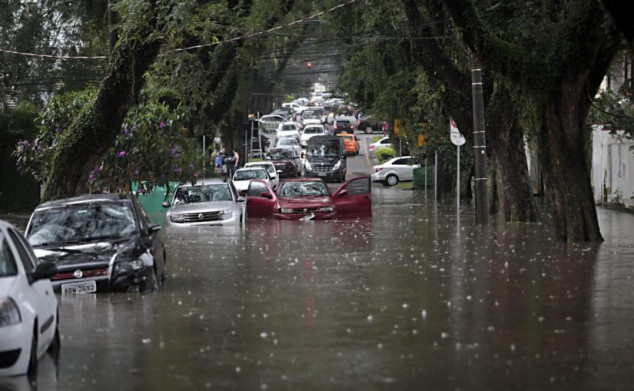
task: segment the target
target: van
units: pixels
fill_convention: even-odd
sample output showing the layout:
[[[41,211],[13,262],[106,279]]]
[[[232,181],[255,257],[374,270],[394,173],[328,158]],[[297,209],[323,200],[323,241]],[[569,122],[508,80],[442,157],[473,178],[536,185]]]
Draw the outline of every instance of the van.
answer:
[[[343,138],[335,136],[313,136],[308,141],[305,155],[304,170],[305,177],[318,177],[328,181],[344,182],[346,177],[347,169],[347,155]]]

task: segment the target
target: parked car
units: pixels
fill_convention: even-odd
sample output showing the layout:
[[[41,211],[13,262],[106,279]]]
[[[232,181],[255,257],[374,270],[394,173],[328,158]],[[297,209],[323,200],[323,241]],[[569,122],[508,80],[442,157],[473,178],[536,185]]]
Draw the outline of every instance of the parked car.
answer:
[[[265,168],[261,167],[248,167],[236,170],[233,176],[232,181],[239,195],[241,195],[246,192],[249,182],[254,179],[258,179],[263,180],[270,184],[270,178],[268,172]]]
[[[332,193],[324,181],[320,178],[296,178],[283,180],[275,193],[265,181],[252,181],[247,192],[247,214],[251,217],[270,217],[285,220],[315,220],[368,217],[372,215],[370,176],[363,176],[349,179]]]
[[[338,118],[336,117],[333,124],[333,134],[335,135],[346,132],[349,133],[354,134],[354,130],[355,128],[354,124],[350,119],[346,119]]]
[[[410,156],[403,156],[390,159],[382,164],[378,165],[372,167],[372,182],[381,182],[386,186],[393,186],[402,181],[413,181],[413,170],[420,167],[420,165],[415,163],[413,158]]]
[[[353,134],[349,133],[340,133],[336,136],[343,138],[344,140],[345,149],[348,155],[358,155],[360,150],[360,145],[358,137]]]
[[[148,291],[158,289],[167,279],[166,262],[166,250],[159,233],[161,225],[151,223],[145,211],[134,194],[123,195],[114,193],[86,195],[46,202],[37,206],[31,216],[26,229],[26,235],[40,262],[54,262],[59,272],[51,278],[54,289],[64,294],[103,291]]]
[[[308,141],[311,137],[320,135],[322,136],[327,134],[325,127],[322,125],[317,125],[311,124],[313,125],[308,125],[304,127],[303,131],[300,137],[300,145],[303,147],[307,147]]]
[[[270,161],[257,161],[253,162],[249,162],[245,163],[244,167],[261,167],[265,168],[268,172],[271,185],[274,190],[276,189],[279,183],[279,178],[277,174],[277,170],[274,164]]]
[[[278,149],[288,149],[294,151],[297,155],[301,154],[301,146],[297,140],[293,138],[287,138],[289,137],[285,138],[278,138],[276,141],[275,148]]]
[[[0,220],[0,377],[29,374],[35,375],[39,360],[47,351],[55,354],[59,351],[60,345],[58,310],[58,302],[53,290],[50,278],[58,272],[54,263],[39,263],[31,247],[22,234],[10,223]]]
[[[369,115],[358,119],[357,122],[357,129],[363,131],[367,134],[370,134],[374,132],[382,132],[382,122],[377,121],[373,116]]]
[[[300,156],[296,156],[294,151],[286,149],[270,149],[265,157],[265,161],[270,161],[275,165],[279,178],[292,177],[298,177],[302,171],[301,168],[301,160]]]
[[[171,201],[163,203],[163,207],[168,208],[165,217],[165,227],[216,226],[238,226],[244,228],[246,224],[246,212],[245,199],[239,195],[232,181],[225,181],[219,178],[202,179],[193,184],[181,184],[175,189]]]
[[[369,144],[368,148],[371,154],[372,153],[376,153],[377,150],[383,148],[392,148],[392,145],[390,140],[389,137],[384,137],[373,143]]]
[[[288,121],[288,115],[284,117],[281,113],[279,114],[268,114],[261,117],[258,121],[263,132],[275,132],[281,123]]]
[[[300,135],[300,126],[296,122],[288,121],[289,122],[284,122],[280,124],[277,130],[276,134],[276,138],[279,139],[288,137],[293,138],[299,141]]]

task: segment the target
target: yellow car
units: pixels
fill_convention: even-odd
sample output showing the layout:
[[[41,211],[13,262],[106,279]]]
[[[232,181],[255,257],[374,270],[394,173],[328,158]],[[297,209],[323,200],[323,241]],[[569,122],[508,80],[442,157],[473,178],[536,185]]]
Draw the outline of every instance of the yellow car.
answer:
[[[345,149],[348,155],[358,155],[359,153],[360,147],[359,140],[354,134],[346,133],[339,133],[338,136],[344,138]]]

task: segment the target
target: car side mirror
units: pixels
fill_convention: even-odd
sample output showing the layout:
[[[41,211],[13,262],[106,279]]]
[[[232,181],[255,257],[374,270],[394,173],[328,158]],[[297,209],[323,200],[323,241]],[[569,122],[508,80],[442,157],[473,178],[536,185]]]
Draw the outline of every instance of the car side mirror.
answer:
[[[260,196],[264,198],[272,199],[273,197],[271,193],[267,191],[265,191],[261,193]]]
[[[167,208],[171,207],[170,206],[170,203],[166,201],[162,203],[162,207]]]
[[[246,200],[247,199],[243,196],[238,196],[236,200],[238,202],[245,202]]]
[[[151,224],[149,227],[150,234],[158,231],[161,230],[161,225],[157,224]]]
[[[58,272],[57,266],[51,262],[45,262],[38,264],[33,272],[29,274],[28,279],[30,283],[32,283],[38,280],[45,279],[49,279],[56,275]]]
[[[343,197],[348,195],[348,191],[345,189],[341,190],[337,195],[337,197]]]

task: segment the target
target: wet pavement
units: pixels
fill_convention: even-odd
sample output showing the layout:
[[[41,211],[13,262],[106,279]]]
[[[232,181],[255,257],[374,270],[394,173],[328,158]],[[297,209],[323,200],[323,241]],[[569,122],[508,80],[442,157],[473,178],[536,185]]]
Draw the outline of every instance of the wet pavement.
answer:
[[[547,224],[490,224],[487,228],[475,225],[472,205],[464,204],[458,216],[454,204],[435,204],[421,192],[379,186],[373,187],[374,217],[366,220],[302,222],[249,221],[247,229],[195,229],[162,231],[168,246],[169,281],[163,290],[152,294],[92,294],[60,298],[62,349],[57,363],[47,357],[41,365],[36,390],[412,390],[630,390],[634,381],[634,240],[634,215],[599,208],[601,229],[606,241],[600,245],[556,243]],[[0,380],[0,389],[32,389],[24,379]]]

